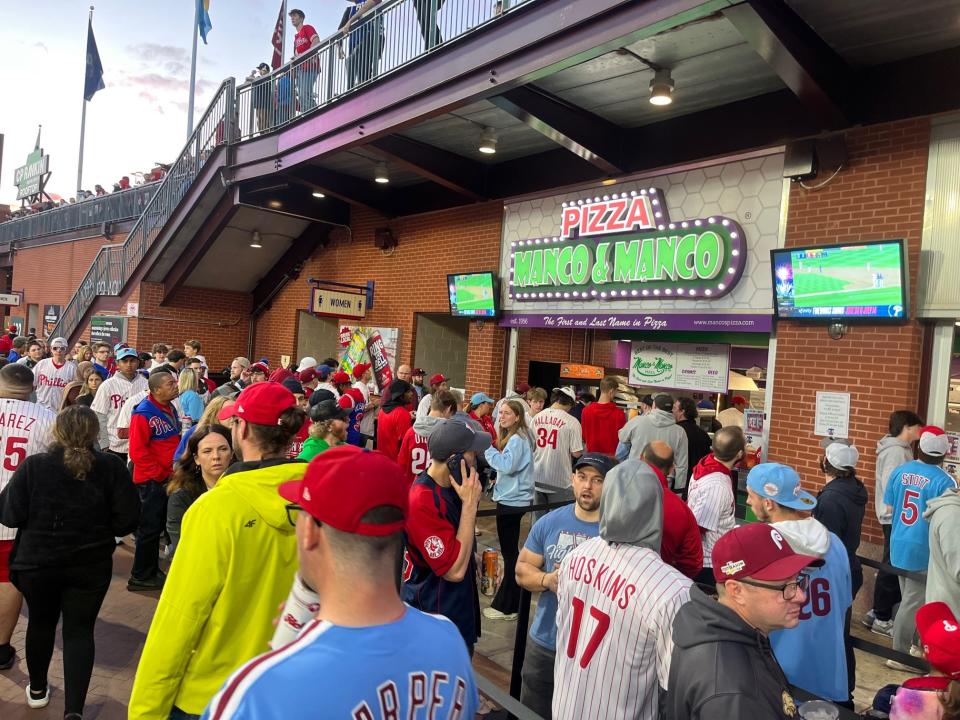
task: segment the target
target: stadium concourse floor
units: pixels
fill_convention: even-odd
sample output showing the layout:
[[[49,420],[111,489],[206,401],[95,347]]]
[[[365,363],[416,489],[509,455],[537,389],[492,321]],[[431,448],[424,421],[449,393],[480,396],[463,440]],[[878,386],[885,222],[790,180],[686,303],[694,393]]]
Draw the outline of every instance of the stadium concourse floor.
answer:
[[[160,592],[129,593],[125,587],[132,561],[133,543],[129,538],[115,553],[114,576],[96,628],[97,656],[84,716],[85,720],[121,720],[127,717],[126,709],[135,672],[144,641]],[[26,609],[14,634],[13,643],[18,650],[17,663],[9,670],[0,672],[0,720],[59,720],[63,715],[62,660],[59,635],[50,673],[52,692],[50,706],[41,710],[29,710],[24,700],[24,688],[27,683],[26,664],[23,655]],[[516,621],[491,621],[484,619],[481,639],[477,645],[474,663],[476,669],[504,689],[508,689]],[[858,686],[856,696],[858,710],[868,705],[877,689],[888,682],[902,682],[908,675],[884,668],[881,659],[858,652]],[[494,518],[480,518],[479,548],[498,547]],[[875,641],[879,639],[856,624],[855,632]],[[529,530],[530,515],[523,520],[521,543]],[[502,710],[485,716],[491,720],[506,716]],[[481,595],[481,605],[486,608],[490,599]],[[492,503],[485,499],[482,507],[492,507]]]

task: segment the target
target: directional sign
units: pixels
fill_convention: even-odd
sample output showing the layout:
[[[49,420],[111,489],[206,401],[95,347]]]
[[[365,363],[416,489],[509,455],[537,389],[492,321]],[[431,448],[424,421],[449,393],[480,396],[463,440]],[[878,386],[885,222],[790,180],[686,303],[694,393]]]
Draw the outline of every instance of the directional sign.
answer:
[[[13,306],[19,306],[21,302],[21,294],[17,293],[8,293],[4,294],[0,294],[0,305]]]
[[[312,288],[311,312],[318,315],[348,318],[365,318],[367,301],[365,294],[336,291],[323,288]]]

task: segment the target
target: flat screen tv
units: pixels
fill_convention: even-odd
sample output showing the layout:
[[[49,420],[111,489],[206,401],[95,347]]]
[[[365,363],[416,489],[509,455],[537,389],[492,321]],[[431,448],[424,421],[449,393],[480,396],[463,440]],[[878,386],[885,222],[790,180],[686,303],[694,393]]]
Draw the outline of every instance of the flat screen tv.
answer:
[[[904,240],[892,240],[773,250],[771,254],[775,314],[779,319],[833,321],[903,322],[908,316],[908,282]]]
[[[494,318],[498,316],[499,306],[498,283],[495,274],[491,272],[478,272],[480,273],[456,274],[448,274],[448,285],[450,309],[452,315],[479,319]]]

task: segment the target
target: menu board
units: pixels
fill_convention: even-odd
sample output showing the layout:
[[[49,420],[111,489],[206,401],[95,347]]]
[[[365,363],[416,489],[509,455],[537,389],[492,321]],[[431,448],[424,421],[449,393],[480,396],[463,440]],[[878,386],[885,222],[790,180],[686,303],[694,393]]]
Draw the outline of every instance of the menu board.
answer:
[[[660,343],[636,341],[632,343],[629,381],[630,385],[715,393],[726,393],[728,389],[730,346],[725,344]]]

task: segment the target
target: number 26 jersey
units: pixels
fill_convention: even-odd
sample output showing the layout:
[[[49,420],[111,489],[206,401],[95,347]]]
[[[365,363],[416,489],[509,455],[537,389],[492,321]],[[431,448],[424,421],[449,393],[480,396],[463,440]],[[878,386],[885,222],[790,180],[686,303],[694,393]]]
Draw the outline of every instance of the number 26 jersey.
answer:
[[[0,479],[0,492],[4,489],[19,466],[28,456],[47,451],[52,440],[51,431],[56,416],[54,412],[37,403],[21,400],[2,398],[0,402]],[[0,541],[15,539],[17,530],[0,525]]]

